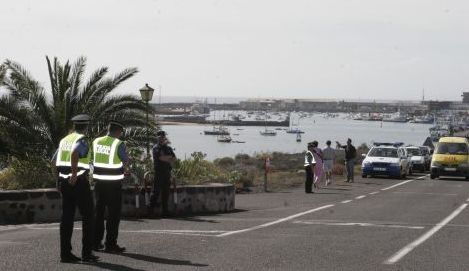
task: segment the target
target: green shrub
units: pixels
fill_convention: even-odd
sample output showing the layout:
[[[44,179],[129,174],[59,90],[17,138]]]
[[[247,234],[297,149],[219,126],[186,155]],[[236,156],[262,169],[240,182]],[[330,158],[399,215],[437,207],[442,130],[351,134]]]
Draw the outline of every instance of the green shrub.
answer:
[[[173,173],[177,180],[178,184],[199,184],[207,182],[222,181],[224,176],[223,172],[213,163],[209,161],[204,160],[205,154],[199,152],[195,152],[191,154],[191,158],[184,160],[177,160],[174,167]]]
[[[235,159],[234,159],[230,157],[224,157],[222,158],[221,158],[214,160],[214,164],[220,167],[227,168],[229,168],[235,165]]]
[[[8,167],[0,173],[0,189],[23,189],[46,188],[55,187],[56,180],[52,173],[51,173],[49,161],[43,159],[38,157],[30,156],[23,160],[12,159]]]

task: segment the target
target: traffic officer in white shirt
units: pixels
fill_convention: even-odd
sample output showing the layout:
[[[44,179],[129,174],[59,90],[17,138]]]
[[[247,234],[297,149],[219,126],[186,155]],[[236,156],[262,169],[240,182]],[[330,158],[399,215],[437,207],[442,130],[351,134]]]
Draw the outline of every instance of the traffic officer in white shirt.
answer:
[[[304,165],[306,174],[305,187],[305,193],[313,193],[312,188],[313,181],[314,177],[314,170],[313,170],[316,163],[312,152],[314,148],[314,146],[313,142],[309,142],[307,145],[308,150],[306,151]]]

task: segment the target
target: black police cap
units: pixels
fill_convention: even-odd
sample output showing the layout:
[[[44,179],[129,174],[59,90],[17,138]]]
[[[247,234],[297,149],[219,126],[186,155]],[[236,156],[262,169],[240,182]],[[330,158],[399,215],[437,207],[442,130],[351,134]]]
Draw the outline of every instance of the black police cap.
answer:
[[[158,131],[156,135],[159,136],[166,136],[166,132],[162,130],[161,130],[159,131]]]
[[[75,124],[88,124],[90,122],[90,118],[89,115],[85,114],[80,114],[75,116],[70,120]]]
[[[109,125],[118,126],[123,129],[124,128],[124,124],[118,121],[114,120],[113,120],[109,122]]]

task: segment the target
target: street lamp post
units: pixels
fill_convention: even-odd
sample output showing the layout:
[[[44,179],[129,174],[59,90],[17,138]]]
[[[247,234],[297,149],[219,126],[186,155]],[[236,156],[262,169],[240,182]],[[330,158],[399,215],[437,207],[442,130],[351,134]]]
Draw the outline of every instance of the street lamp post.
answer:
[[[149,126],[149,102],[150,100],[151,102],[154,91],[153,87],[152,89],[148,84],[144,84],[146,85],[139,90],[143,101],[146,102],[146,119],[147,129],[146,133],[147,141],[147,150],[146,148],[147,153],[147,157],[148,159],[150,155],[150,151]]]

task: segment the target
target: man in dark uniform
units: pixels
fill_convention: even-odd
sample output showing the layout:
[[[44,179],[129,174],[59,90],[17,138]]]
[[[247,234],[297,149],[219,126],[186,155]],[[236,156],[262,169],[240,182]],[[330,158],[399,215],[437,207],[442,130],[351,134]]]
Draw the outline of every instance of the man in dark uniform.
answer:
[[[316,163],[312,151],[313,153],[314,146],[313,142],[311,142],[306,145],[308,149],[305,155],[304,165],[306,174],[305,187],[305,193],[313,193],[312,188],[313,180],[314,176],[314,172],[313,170]]]
[[[349,137],[346,145],[342,145],[338,142],[335,143],[337,143],[337,147],[342,148],[345,150],[345,163],[347,175],[347,180],[344,182],[349,182],[353,183],[354,181],[354,170],[356,154],[356,148],[352,145],[352,141]]]
[[[68,135],[60,141],[59,147],[52,160],[58,175],[58,179],[57,186],[62,195],[62,214],[60,228],[61,262],[71,263],[79,261],[81,259],[72,253],[71,239],[74,225],[75,209],[78,208],[82,216],[83,233],[82,244],[82,256],[81,260],[87,262],[96,262],[100,258],[92,254],[94,219],[94,206],[93,199],[88,179],[89,169],[89,146],[84,134],[86,132],[90,119],[88,115],[82,114],[72,118],[74,125],[74,132]]]
[[[172,148],[168,145],[170,141],[167,139],[165,131],[157,131],[157,144],[153,147],[152,151],[154,164],[155,178],[154,187],[154,194],[157,200],[161,192],[162,212],[162,217],[169,217],[168,205],[168,201],[170,192],[171,176],[172,165],[177,160]]]

